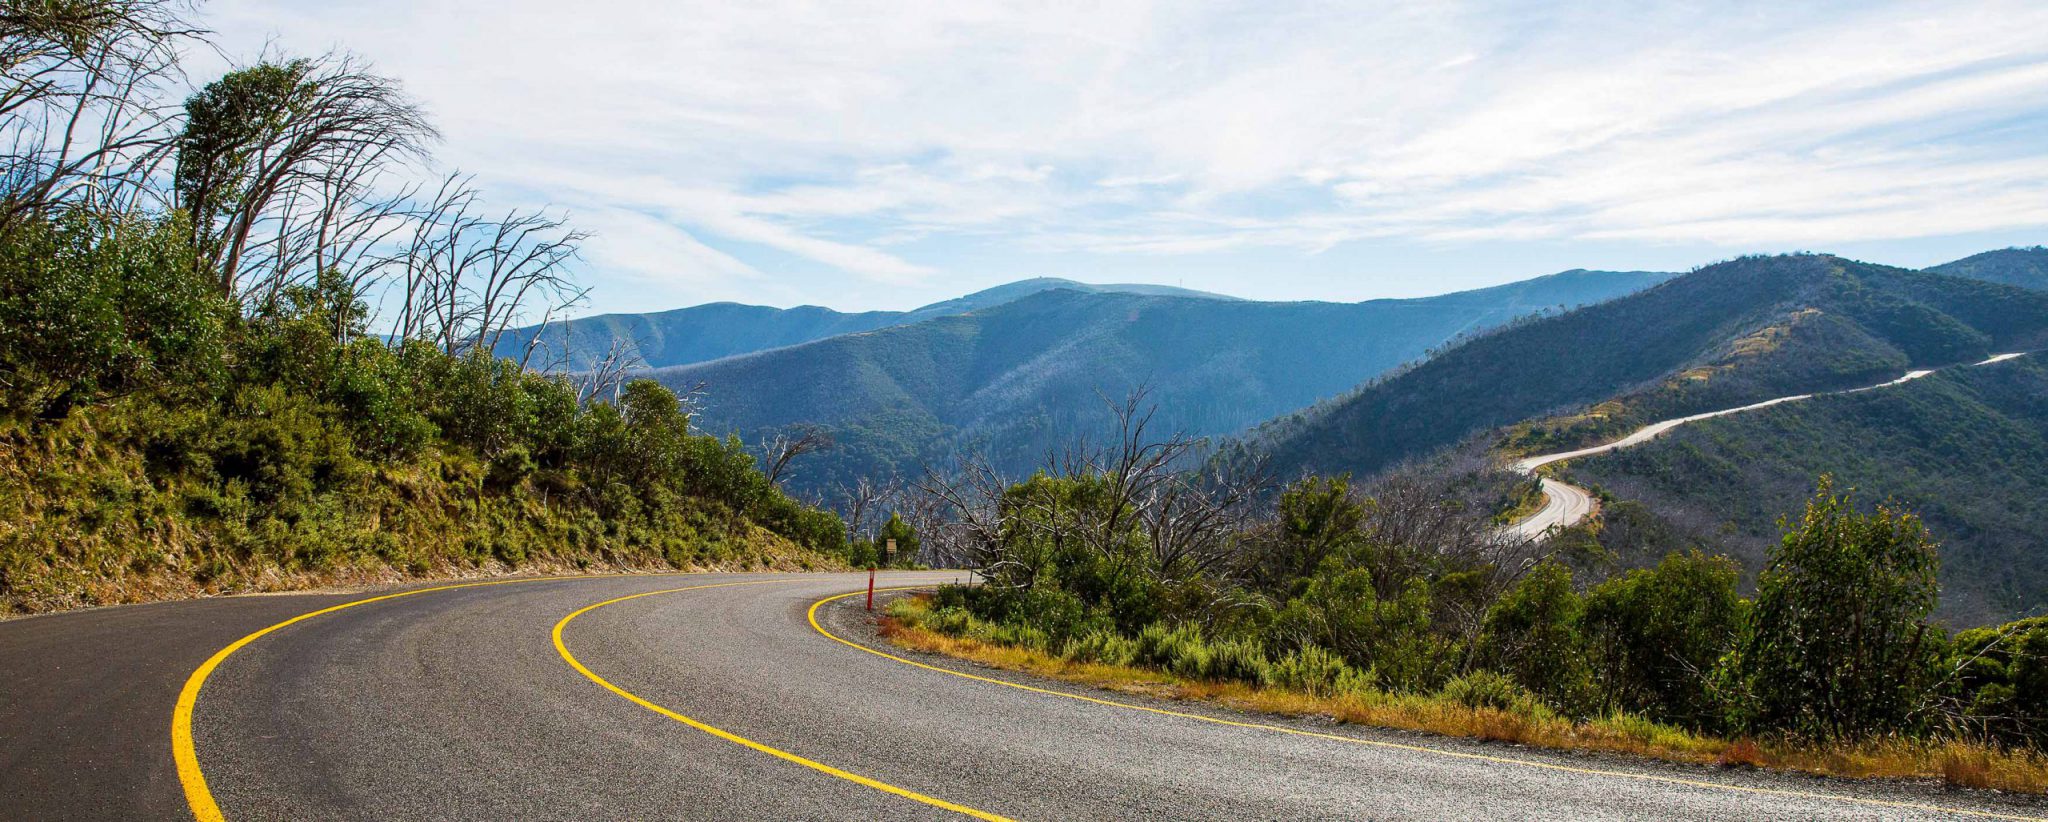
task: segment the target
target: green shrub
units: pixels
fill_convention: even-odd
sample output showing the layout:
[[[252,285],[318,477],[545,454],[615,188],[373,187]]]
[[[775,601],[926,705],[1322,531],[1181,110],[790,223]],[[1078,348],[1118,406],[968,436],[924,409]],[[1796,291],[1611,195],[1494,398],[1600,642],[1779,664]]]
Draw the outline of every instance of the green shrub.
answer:
[[[1773,549],[1757,584],[1757,595],[1741,639],[1720,674],[1731,722],[1744,731],[1782,731],[1813,738],[1850,739],[1906,730],[1935,682],[1939,635],[1924,621],[1937,601],[1938,548],[1918,518],[1883,505],[1873,514],[1859,513],[1848,495],[1834,494],[1831,479],[1825,477],[1798,524],[1787,523],[1783,541]]]
[[[1570,571],[1552,560],[1536,566],[1487,613],[1481,647],[1481,657],[1524,687],[1574,712],[1587,706],[1592,689],[1585,644],[1578,627],[1583,603],[1573,590]]]
[[[1274,684],[1319,696],[1329,696],[1372,689],[1372,675],[1357,670],[1345,663],[1342,658],[1316,645],[1308,645],[1291,652],[1272,664],[1272,680]]]
[[[1112,629],[1095,629],[1067,644],[1064,657],[1077,662],[1092,662],[1120,666],[1129,665],[1136,661],[1138,654],[1137,643]]]
[[[1720,658],[1731,649],[1745,605],[1735,590],[1740,569],[1726,557],[1708,557],[1695,553],[1668,555],[1655,569],[1637,570],[1597,585],[1587,594],[1583,618],[1584,629],[1608,708],[1637,712],[1698,727],[1714,723],[1716,708],[1708,694],[1706,678]]]
[[[1451,679],[1439,693],[1442,698],[1469,708],[1496,710],[1532,719],[1549,714],[1541,698],[1505,675],[1487,670],[1478,670]]]
[[[1161,622],[1146,627],[1135,639],[1137,664],[1168,670],[1174,666],[1177,660],[1207,652],[1199,628],[1191,625],[1170,627]]]
[[[1263,648],[1255,641],[1244,639],[1232,639],[1210,645],[1207,663],[1202,672],[1204,678],[1215,680],[1238,681],[1261,686],[1270,684],[1273,680],[1272,666]]]

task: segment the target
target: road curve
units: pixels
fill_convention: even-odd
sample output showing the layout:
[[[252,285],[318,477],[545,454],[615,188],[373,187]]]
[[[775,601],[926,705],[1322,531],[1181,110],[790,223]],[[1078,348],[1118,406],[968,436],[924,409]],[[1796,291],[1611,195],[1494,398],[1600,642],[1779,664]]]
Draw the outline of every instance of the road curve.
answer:
[[[1940,369],[1915,369],[1885,383],[1840,391],[1788,396],[1743,406],[1698,414],[1653,423],[1612,442],[1575,450],[1523,458],[1510,464],[1510,470],[1532,476],[1544,466],[1577,458],[1596,455],[1631,447],[1650,441],[1678,427],[1692,422],[1743,413],[1823,396],[1861,393],[1899,385],[1928,376]],[[1539,477],[1539,489],[1546,497],[1543,507],[1521,520],[1506,526],[1504,532],[1513,538],[1541,539],[1554,531],[1577,524],[1597,510],[1588,490],[1551,478]],[[1972,367],[1994,364],[2024,356],[2029,352],[2016,352],[1996,355],[1967,366]]]
[[[919,656],[921,667],[840,643],[874,646],[858,597],[818,607],[818,631],[806,616],[821,598],[861,588],[864,575],[590,576],[437,590],[327,612],[266,634],[226,656],[206,676],[191,709],[191,746],[209,793],[226,819],[564,819],[1076,818],[1625,819],[2046,817],[2048,802],[1899,784],[1873,784],[1640,763],[1222,712],[1101,694]],[[99,610],[0,623],[0,819],[191,818],[170,750],[173,705],[195,668],[239,637],[294,616],[365,598],[364,594],[250,597]],[[885,586],[951,581],[951,573],[884,574]]]

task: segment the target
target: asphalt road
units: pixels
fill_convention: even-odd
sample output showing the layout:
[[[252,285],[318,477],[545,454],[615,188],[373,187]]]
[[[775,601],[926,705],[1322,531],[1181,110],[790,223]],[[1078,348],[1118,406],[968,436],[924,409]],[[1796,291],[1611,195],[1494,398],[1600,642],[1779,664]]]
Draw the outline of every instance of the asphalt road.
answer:
[[[820,598],[861,588],[862,575],[703,575],[575,578],[428,591],[323,613],[262,636],[222,659],[201,684],[191,714],[191,748],[210,797],[227,819],[731,819],[960,818],[963,812],[1022,819],[1556,819],[1954,818],[1964,811],[2048,817],[2048,802],[1902,783],[1870,784],[1580,756],[1218,711],[1087,691],[920,656],[921,667],[848,646],[814,630],[806,615]],[[235,639],[281,620],[372,594],[250,597],[110,609],[0,622],[0,819],[192,819],[172,753],[173,706],[194,670]],[[875,643],[857,597],[818,608],[823,628],[860,645]],[[951,574],[884,574],[885,585],[951,581]]]
[[[1509,469],[1524,474],[1534,474],[1540,467],[1577,458],[1601,454],[1646,443],[1678,427],[1692,422],[1737,414],[1834,394],[1854,394],[1891,387],[1922,378],[1934,373],[1936,369],[1911,370],[1900,377],[1880,384],[1842,391],[1782,397],[1739,407],[1714,411],[1653,423],[1612,442],[1575,450],[1524,458],[1511,464]],[[1524,519],[1505,527],[1510,536],[1528,539],[1542,539],[1554,530],[1571,527],[1591,515],[1596,507],[1588,490],[1551,478],[1541,478],[1538,485],[1545,498],[1544,506]],[[1970,367],[1994,364],[2025,356],[2028,351],[1995,355]]]

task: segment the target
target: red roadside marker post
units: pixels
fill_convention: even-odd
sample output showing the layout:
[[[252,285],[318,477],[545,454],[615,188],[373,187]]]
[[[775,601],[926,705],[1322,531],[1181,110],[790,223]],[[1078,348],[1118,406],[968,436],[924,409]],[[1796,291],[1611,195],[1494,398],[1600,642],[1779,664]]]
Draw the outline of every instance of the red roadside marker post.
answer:
[[[875,584],[875,569],[871,565],[866,604],[866,610],[873,611],[873,600]]]

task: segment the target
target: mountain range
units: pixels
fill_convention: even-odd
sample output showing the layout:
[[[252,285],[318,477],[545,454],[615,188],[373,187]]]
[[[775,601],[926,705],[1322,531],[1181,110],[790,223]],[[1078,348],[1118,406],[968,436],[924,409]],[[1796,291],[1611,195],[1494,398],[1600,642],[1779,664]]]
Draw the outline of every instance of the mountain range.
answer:
[[[674,388],[703,390],[700,426],[755,442],[796,427],[823,428],[837,445],[801,466],[794,487],[813,491],[860,476],[912,473],[964,451],[980,451],[1007,473],[1027,472],[1051,451],[1102,433],[1111,418],[1105,403],[1142,388],[1159,410],[1152,430],[1204,436],[1235,433],[1259,421],[1339,392],[1451,341],[1525,316],[1608,299],[1662,282],[1668,273],[1574,271],[1503,286],[1426,298],[1355,303],[1264,302],[1121,290],[1042,289],[992,306],[708,362],[652,369],[647,374]]]
[[[712,303],[653,313],[610,314],[512,330],[499,339],[495,354],[518,359],[533,345],[539,362],[554,370],[587,371],[616,347],[646,367],[679,366],[808,342],[833,336],[910,324],[995,306],[1054,289],[1093,293],[1123,293],[1224,300],[1237,298],[1168,286],[1140,284],[1092,284],[1057,278],[1043,277],[1014,282],[907,311],[842,312],[809,304],[785,309],[728,302]]]

